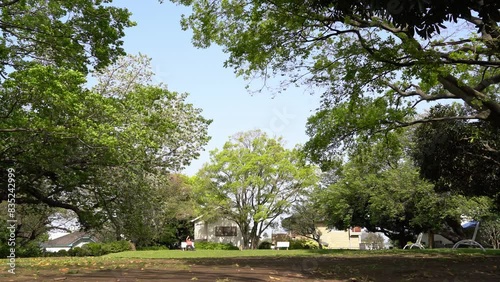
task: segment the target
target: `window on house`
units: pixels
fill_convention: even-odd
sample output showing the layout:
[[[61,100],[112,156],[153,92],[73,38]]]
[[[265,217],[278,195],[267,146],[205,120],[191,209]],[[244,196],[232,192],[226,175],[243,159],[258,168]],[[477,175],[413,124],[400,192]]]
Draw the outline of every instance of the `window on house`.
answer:
[[[237,227],[235,226],[216,226],[215,229],[215,236],[237,236]]]

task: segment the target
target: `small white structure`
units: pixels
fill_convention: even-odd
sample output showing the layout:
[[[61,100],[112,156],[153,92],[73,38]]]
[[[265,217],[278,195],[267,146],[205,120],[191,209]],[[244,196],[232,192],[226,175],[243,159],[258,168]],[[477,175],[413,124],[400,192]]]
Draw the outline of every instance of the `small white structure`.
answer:
[[[288,249],[290,246],[290,242],[284,241],[280,241],[276,243],[276,249],[279,250],[281,248],[286,248],[288,251]]]
[[[199,217],[191,221],[194,222],[194,241],[203,241],[221,243],[228,243],[238,247],[243,247],[243,237],[241,232],[238,226],[234,221],[227,219],[222,218],[215,221],[204,221]]]
[[[409,248],[410,249],[414,248],[412,247],[417,247],[421,249],[425,249],[423,245],[422,246],[422,241],[423,233],[420,233],[417,238],[416,243],[406,244],[403,249]]]

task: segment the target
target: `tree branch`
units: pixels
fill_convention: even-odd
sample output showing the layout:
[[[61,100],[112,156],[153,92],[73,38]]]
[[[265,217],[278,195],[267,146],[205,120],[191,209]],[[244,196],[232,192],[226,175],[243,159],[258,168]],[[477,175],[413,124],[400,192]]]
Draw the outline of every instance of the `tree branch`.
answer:
[[[425,119],[417,120],[409,122],[402,122],[396,121],[397,124],[402,127],[405,127],[417,124],[429,123],[434,122],[444,121],[455,120],[466,120],[477,119],[481,119],[481,117],[475,116],[455,116],[451,117],[440,117]]]
[[[500,83],[500,74],[483,80],[475,87],[474,86],[474,90],[478,91],[482,91],[491,85]]]
[[[4,3],[2,3],[1,2],[0,7],[4,8],[2,7],[6,7],[14,4],[20,1],[21,0],[12,0],[12,1]]]
[[[456,96],[451,93],[445,93],[437,95],[429,95],[422,91],[420,87],[417,85],[411,85],[416,89],[413,91],[407,92],[402,90],[401,88],[387,81],[384,82],[393,90],[403,97],[409,97],[416,96],[420,97],[421,101],[433,101],[443,99],[458,99],[460,98]]]

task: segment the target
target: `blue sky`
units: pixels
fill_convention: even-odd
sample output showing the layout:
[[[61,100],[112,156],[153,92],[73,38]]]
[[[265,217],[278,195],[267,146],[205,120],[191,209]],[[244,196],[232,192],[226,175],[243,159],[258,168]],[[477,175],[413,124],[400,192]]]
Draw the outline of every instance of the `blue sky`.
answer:
[[[199,159],[194,161],[183,173],[194,175],[209,158],[209,151],[222,147],[229,137],[238,132],[256,129],[260,129],[273,136],[282,136],[290,149],[297,144],[306,142],[305,125],[307,119],[319,105],[319,95],[311,96],[302,89],[292,88],[273,97],[273,93],[264,91],[257,95],[251,95],[245,88],[248,82],[235,76],[232,69],[227,69],[222,66],[228,55],[223,53],[221,47],[213,46],[207,49],[196,49],[191,42],[191,31],[181,31],[180,23],[181,15],[191,13],[189,8],[175,5],[167,1],[161,4],[154,0],[142,1],[126,0],[114,2],[114,5],[127,7],[132,14],[132,18],[138,25],[125,31],[124,46],[127,53],[136,54],[140,52],[152,58],[152,66],[157,76],[157,80],[167,84],[170,90],[190,93],[188,101],[203,110],[203,116],[214,120],[208,130],[212,139]]]

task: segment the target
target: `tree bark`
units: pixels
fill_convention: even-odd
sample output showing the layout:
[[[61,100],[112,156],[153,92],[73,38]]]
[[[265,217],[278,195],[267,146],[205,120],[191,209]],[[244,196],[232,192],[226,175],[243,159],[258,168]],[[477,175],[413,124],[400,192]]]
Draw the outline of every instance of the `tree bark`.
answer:
[[[431,229],[429,232],[428,230],[428,247],[429,249],[433,249],[434,247],[434,233]]]

